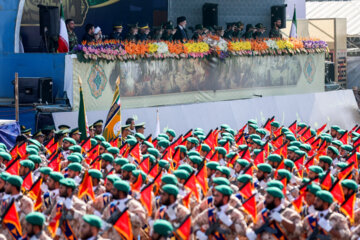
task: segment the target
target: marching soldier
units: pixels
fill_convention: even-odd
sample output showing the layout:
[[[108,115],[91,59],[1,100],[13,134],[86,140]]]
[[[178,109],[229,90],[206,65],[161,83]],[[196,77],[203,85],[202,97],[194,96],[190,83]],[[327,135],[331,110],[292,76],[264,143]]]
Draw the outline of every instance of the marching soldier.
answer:
[[[180,223],[184,221],[186,217],[190,214],[190,212],[186,207],[182,205],[177,202],[177,197],[179,193],[179,190],[177,186],[170,184],[165,184],[167,185],[163,185],[160,191],[160,202],[162,205],[158,210],[156,214],[155,215],[155,219],[164,219],[170,222],[174,228],[175,228],[179,227]]]
[[[101,237],[99,233],[103,225],[102,220],[100,217],[93,215],[84,215],[82,218],[82,222],[80,228],[80,235],[82,240],[105,240],[105,239]]]
[[[151,237],[152,240],[170,240],[171,235],[172,237],[173,228],[170,222],[167,221],[162,219],[161,219],[154,221]]]
[[[52,210],[49,219],[50,224],[57,220],[57,216],[61,214],[60,222],[59,227],[56,231],[56,235],[55,240],[62,239],[60,240],[72,238],[80,235],[79,223],[81,218],[85,213],[86,207],[85,203],[81,200],[74,196],[74,192],[76,188],[76,184],[74,180],[69,178],[64,178],[59,181],[60,185],[59,190],[59,197],[56,206]]]
[[[51,211],[57,202],[58,201],[59,193],[59,189],[60,185],[59,181],[65,177],[60,173],[58,172],[50,172],[48,178],[46,182],[47,187],[47,191],[44,191],[44,193],[42,197],[42,203],[43,201],[42,208],[42,212],[46,215],[50,215]]]
[[[321,190],[316,193],[316,199],[314,205],[316,213],[309,215],[303,220],[303,235],[308,239],[323,239],[328,236],[330,240],[331,239],[350,239],[351,233],[348,226],[346,218],[342,215],[338,213],[334,212],[329,209],[330,206],[333,202],[333,197],[331,193],[325,190]]]
[[[266,190],[265,204],[266,208],[259,214],[257,218],[258,220],[252,227],[247,230],[246,235],[250,240],[255,240],[258,236],[261,239],[281,239],[285,238],[292,239],[299,239],[301,233],[302,227],[301,218],[299,214],[294,210],[288,207],[283,205],[282,200],[284,196],[282,192],[279,188],[273,187],[268,187]]]
[[[114,225],[118,219],[119,216],[125,211],[129,212],[133,235],[137,238],[139,236],[144,236],[142,227],[146,224],[146,216],[145,211],[142,205],[138,201],[134,199],[129,195],[130,191],[130,186],[128,182],[121,180],[119,180],[114,183],[111,191],[113,199],[103,212],[102,219],[111,224]],[[119,239],[120,237],[116,230],[114,228],[110,228],[104,235],[109,237],[111,239]]]
[[[230,197],[234,191],[228,186],[224,185],[220,185],[215,187],[214,198],[214,207],[208,209],[204,211],[194,219],[194,233],[196,233],[197,238],[201,240],[206,239],[213,237],[225,239],[234,239],[238,236],[245,236],[246,228],[246,224],[243,216],[238,209],[234,208],[229,205]]]
[[[22,194],[20,190],[22,186],[23,180],[20,176],[10,175],[12,176],[8,176],[6,181],[5,188],[5,192],[7,195],[6,199],[3,199],[4,209],[6,209],[12,201],[14,201],[17,209],[20,223],[22,229],[25,229],[26,225],[26,221],[25,218],[29,213],[33,212],[33,204],[32,200],[28,197]],[[10,233],[7,231],[2,233],[7,237],[7,239],[11,239]],[[3,211],[0,213],[3,214]]]
[[[25,218],[26,222],[27,222],[26,227],[24,230],[26,231],[26,237],[23,237],[23,239],[27,239],[46,240],[51,240],[51,239],[43,230],[43,226],[45,222],[45,218],[43,214],[38,212],[33,212],[28,214]]]

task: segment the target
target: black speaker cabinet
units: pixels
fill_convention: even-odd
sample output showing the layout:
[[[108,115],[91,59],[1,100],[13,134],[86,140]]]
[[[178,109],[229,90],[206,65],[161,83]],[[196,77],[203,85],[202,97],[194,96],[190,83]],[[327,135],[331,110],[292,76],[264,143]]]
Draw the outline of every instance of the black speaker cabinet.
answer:
[[[59,8],[55,6],[50,6],[38,5],[39,9],[40,23],[40,34],[41,36],[54,37],[58,37],[60,29],[60,15]]]
[[[27,103],[42,103],[44,104],[49,103],[53,103],[53,83],[52,78],[32,78],[28,77],[30,78],[19,78],[19,102],[20,104]]]
[[[203,12],[203,26],[206,27],[214,27],[212,26],[218,25],[218,4],[209,3],[205,3],[203,6],[202,10]]]
[[[282,24],[280,28],[286,28],[286,9],[287,5],[280,5],[276,6],[272,6],[271,9],[271,27],[273,26],[274,22],[278,19],[280,19],[282,23]]]

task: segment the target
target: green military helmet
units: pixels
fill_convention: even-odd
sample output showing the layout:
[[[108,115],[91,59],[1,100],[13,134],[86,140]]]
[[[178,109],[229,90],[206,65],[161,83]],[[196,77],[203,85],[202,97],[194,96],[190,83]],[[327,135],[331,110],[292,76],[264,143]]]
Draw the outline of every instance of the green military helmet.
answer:
[[[173,228],[172,224],[171,223],[167,221],[162,219],[158,219],[157,221],[156,219],[153,225],[153,232],[159,234],[161,236],[165,237],[166,239],[172,236]]]

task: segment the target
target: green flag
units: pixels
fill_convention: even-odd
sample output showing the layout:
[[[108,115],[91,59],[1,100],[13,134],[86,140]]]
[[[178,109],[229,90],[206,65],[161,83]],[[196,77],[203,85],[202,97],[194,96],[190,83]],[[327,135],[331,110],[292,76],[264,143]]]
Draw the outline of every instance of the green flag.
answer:
[[[85,105],[83,97],[83,93],[82,90],[80,77],[79,76],[80,92],[79,108],[78,123],[79,130],[81,133],[81,140],[85,140],[87,138],[89,130],[88,131],[86,112]]]

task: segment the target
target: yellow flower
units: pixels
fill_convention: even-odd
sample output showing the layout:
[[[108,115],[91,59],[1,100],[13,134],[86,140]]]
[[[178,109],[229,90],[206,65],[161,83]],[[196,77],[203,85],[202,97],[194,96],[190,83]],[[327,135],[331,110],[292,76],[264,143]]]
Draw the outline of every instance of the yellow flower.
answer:
[[[230,42],[230,49],[234,50],[232,51],[250,50],[251,50],[251,43],[248,41],[240,41],[238,42]]]
[[[158,46],[154,44],[150,43],[149,46],[149,53],[152,53],[150,54],[157,52]]]

